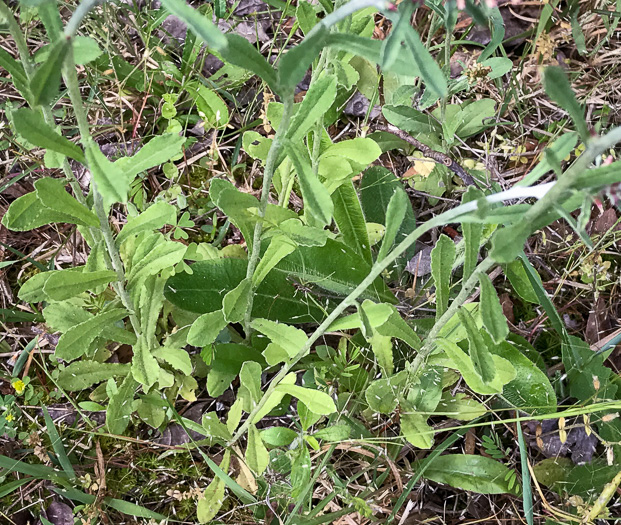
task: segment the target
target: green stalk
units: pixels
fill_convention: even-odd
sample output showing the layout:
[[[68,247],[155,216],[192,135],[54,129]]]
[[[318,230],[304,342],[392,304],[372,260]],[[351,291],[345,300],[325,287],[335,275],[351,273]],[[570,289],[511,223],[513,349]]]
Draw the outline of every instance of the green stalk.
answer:
[[[31,59],[26,40],[12,12],[3,0],[0,0],[0,13],[4,18],[8,26],[9,32],[15,42],[20,58],[23,67],[27,77],[30,81],[30,76],[33,71]]]
[[[259,205],[258,218],[254,230],[252,247],[247,269],[246,278],[251,279],[258,263],[260,255],[261,243],[261,238],[263,227],[263,220],[266,213],[270,191],[274,174],[277,168],[277,162],[283,146],[283,140],[288,130],[293,108],[293,92],[283,99],[283,112],[280,124],[271,145],[266,161],[266,166],[264,172],[261,197]],[[248,338],[251,332],[250,325],[254,294],[251,293],[245,316],[244,325]]]

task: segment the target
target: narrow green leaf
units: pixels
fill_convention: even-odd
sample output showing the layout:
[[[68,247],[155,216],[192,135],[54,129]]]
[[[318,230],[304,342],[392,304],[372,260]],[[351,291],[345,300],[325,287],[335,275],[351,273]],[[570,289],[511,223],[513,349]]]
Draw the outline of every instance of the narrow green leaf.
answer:
[[[263,369],[260,364],[254,361],[246,361],[242,366],[239,374],[240,382],[240,388],[238,396],[239,397],[244,399],[244,410],[249,413],[254,409],[256,405],[262,397],[261,384],[261,377]]]
[[[495,289],[489,276],[484,273],[480,273],[479,278],[481,289],[481,300],[480,305],[483,324],[497,345],[504,341],[509,333],[507,321]]]
[[[46,281],[44,286],[43,291],[51,300],[62,301],[76,296],[84,292],[109,283],[117,279],[117,275],[115,271],[107,270],[92,272],[79,272],[72,269],[67,269],[53,272]]]
[[[88,167],[91,172],[92,177],[103,200],[104,208],[107,210],[113,203],[121,203],[123,204],[127,202],[130,182],[124,175],[122,171],[105,157],[96,143],[91,140],[85,150]]]
[[[227,48],[227,39],[207,17],[191,7],[183,0],[163,0],[162,3],[169,12],[185,22],[189,29],[210,46],[221,52]]]
[[[544,76],[543,80],[544,88],[549,97],[562,108],[568,112],[583,142],[589,142],[590,135],[584,114],[584,109],[578,102],[567,76],[561,68],[556,66],[550,66],[544,69]]]
[[[163,242],[158,245],[144,257],[132,266],[128,276],[128,287],[139,287],[144,280],[150,276],[155,275],[168,268],[172,268],[182,260],[186,250],[186,246],[178,242]]]
[[[279,85],[284,92],[291,91],[303,78],[312,62],[316,59],[323,48],[326,44],[326,37],[329,31],[323,24],[318,26],[299,44],[288,51],[280,60],[278,67],[278,81]]]
[[[312,128],[330,108],[336,99],[337,91],[337,79],[335,75],[326,73],[319,76],[317,80],[311,84],[296,112],[292,117],[290,126],[287,132],[287,138],[295,145],[305,138],[308,133]]]
[[[436,245],[431,252],[431,271],[436,289],[436,319],[439,319],[446,311],[448,307],[450,287],[450,281],[452,270],[456,255],[456,248],[454,242],[447,236],[442,233]]]
[[[419,413],[411,412],[403,412],[400,417],[401,431],[407,441],[416,447],[422,449],[430,449],[433,444],[434,438],[434,430],[427,423],[428,416]]]
[[[477,265],[480,247],[483,225],[478,223],[463,223],[462,228],[464,247],[464,263],[462,280],[466,281],[469,278]],[[462,199],[462,203],[478,200],[484,196],[482,191],[470,186],[464,194]]]
[[[212,521],[220,510],[224,501],[225,489],[225,482],[221,477],[216,475],[199,499],[197,505],[197,517],[200,524],[208,523]],[[220,467],[223,472],[228,472],[230,459],[230,450],[226,449]]]
[[[269,454],[263,443],[259,432],[254,424],[251,424],[248,433],[247,449],[245,455],[246,464],[255,474],[260,475],[263,473],[269,464]]]
[[[127,316],[127,311],[123,309],[115,309],[100,313],[84,322],[74,326],[67,331],[60,337],[54,353],[55,357],[68,361],[75,360],[87,352],[92,342],[108,327]]]
[[[501,45],[505,35],[505,29],[503,17],[498,8],[494,8],[490,10],[489,17],[489,25],[491,29],[491,39],[490,41],[482,52],[480,57],[478,58],[478,62],[481,62],[491,57],[495,50]]]
[[[290,357],[295,357],[307,342],[308,339],[305,333],[301,330],[285,324],[272,321],[265,319],[254,319],[251,324],[252,328],[260,332],[266,336],[272,341],[285,349]]]
[[[275,392],[288,394],[296,398],[304,404],[312,412],[318,415],[328,415],[336,411],[336,407],[331,397],[324,392],[291,384],[285,384],[281,383],[275,387]]]
[[[0,67],[4,68],[11,76],[11,78],[15,87],[26,100],[30,100],[32,96],[30,91],[26,74],[22,65],[11,56],[8,52],[1,48],[0,49]]]
[[[503,270],[515,292],[524,300],[531,303],[538,304],[539,302],[537,294],[535,292],[522,263],[518,260],[517,260],[503,266]]]
[[[469,346],[469,353],[474,369],[484,383],[488,384],[492,382],[496,376],[496,372],[492,356],[483,339],[470,312],[467,309],[461,308],[457,311],[459,319],[466,330]],[[483,311],[481,313],[483,317]]]
[[[70,480],[74,480],[76,476],[71,462],[68,457],[60,436],[50,416],[46,406],[42,407],[46,428],[46,430],[57,458],[66,475]]]
[[[130,417],[133,411],[133,400],[138,384],[131,375],[127,375],[114,395],[110,397],[106,410],[106,425],[110,433],[118,435],[122,435],[127,428],[130,422]]]
[[[32,77],[30,84],[30,90],[33,96],[33,101],[35,105],[50,105],[58,94],[60,86],[61,72],[62,65],[69,50],[70,40],[62,38],[54,44],[46,61],[39,66]]]
[[[131,236],[146,231],[151,231],[158,230],[166,225],[175,225],[177,221],[176,218],[176,207],[164,201],[158,201],[145,210],[145,211],[136,217],[129,219],[119,234],[116,239],[116,244],[120,246],[122,242]]]
[[[515,472],[492,458],[467,454],[449,454],[436,457],[425,470],[424,477],[433,481],[447,484],[454,487],[482,494],[494,494],[513,493],[508,482],[508,474]]]
[[[288,236],[278,234],[271,239],[270,243],[256,268],[252,278],[252,284],[256,287],[261,283],[272,269],[285,257],[291,253],[296,249],[296,244],[287,237]]]
[[[377,262],[383,260],[389,252],[395,242],[398,233],[406,216],[407,210],[410,205],[410,203],[406,193],[401,191],[395,191],[389,202],[386,212],[385,224],[386,228],[380,249],[377,258]]]
[[[198,347],[204,347],[214,342],[220,332],[226,327],[227,323],[222,310],[206,313],[197,318],[192,325],[188,333],[187,340],[188,344]]]
[[[118,499],[111,498],[107,498],[103,501],[106,505],[122,513],[130,516],[155,519],[156,520],[165,520],[167,517],[137,504]]]
[[[223,299],[223,310],[224,318],[227,323],[236,323],[242,321],[248,306],[253,287],[252,280],[248,278],[246,278],[239,283],[234,289],[227,292]]]
[[[292,161],[297,173],[304,203],[304,208],[305,212],[315,219],[320,226],[325,226],[330,224],[334,210],[334,206],[329,192],[325,186],[321,183],[313,171],[311,165],[301,152],[298,151],[298,147],[291,141],[285,140],[285,148],[287,153]]]
[[[318,23],[318,19],[314,9],[307,1],[302,1],[298,3],[296,10],[296,18],[304,35],[308,36],[312,28]]]
[[[175,134],[167,133],[169,134],[159,135],[155,137],[146,144],[136,153],[132,156],[119,159],[112,164],[121,171],[125,180],[129,183],[133,180],[136,175],[168,161],[181,153],[183,144],[185,143],[185,137]]]
[[[13,201],[2,219],[2,224],[7,228],[14,231],[28,231],[50,223],[65,223],[74,224],[75,218],[69,215],[57,212],[45,206],[38,198],[36,192],[32,192],[24,195]]]
[[[352,182],[350,181],[338,187],[332,194],[332,201],[334,204],[334,218],[345,243],[356,251],[368,264],[372,264],[372,258],[371,247],[364,217],[359,199]]]
[[[448,86],[444,74],[438,64],[433,58],[423,44],[416,30],[412,26],[407,25],[404,32],[405,39],[410,49],[413,58],[420,71],[421,75],[427,86],[433,90],[438,96],[443,97],[448,96]]]
[[[256,47],[251,44],[243,37],[233,33],[225,35],[227,42],[227,47],[219,51],[223,59],[227,62],[250,71],[260,77],[275,93],[280,93],[280,87],[278,83],[276,71],[274,69],[259,52]]]
[[[57,213],[68,215],[73,218],[72,222],[76,224],[95,227],[99,227],[99,220],[96,215],[65,191],[65,181],[60,179],[53,179],[49,177],[45,177],[36,181],[34,185],[36,190],[37,197],[43,205]]]
[[[143,336],[139,338],[137,343],[133,348],[133,357],[131,367],[131,371],[134,379],[144,386],[145,391],[151,388],[160,378],[160,367],[157,361],[151,352],[150,348],[147,346]]]
[[[21,108],[12,112],[12,116],[15,129],[24,139],[36,146],[53,151],[74,159],[81,163],[85,163],[85,158],[81,148],[61,135],[46,123],[41,113],[27,108]]]
[[[110,363],[101,363],[94,361],[78,361],[73,363],[61,370],[58,379],[59,386],[64,389],[70,391],[74,391],[85,390],[93,385],[101,382],[113,377],[121,377],[127,375],[130,371],[130,365],[126,364]]]

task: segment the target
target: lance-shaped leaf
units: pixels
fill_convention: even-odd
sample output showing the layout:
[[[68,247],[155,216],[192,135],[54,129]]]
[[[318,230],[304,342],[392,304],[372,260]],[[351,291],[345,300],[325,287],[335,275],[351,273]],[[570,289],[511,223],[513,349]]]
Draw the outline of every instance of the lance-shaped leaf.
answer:
[[[176,225],[176,208],[172,205],[162,201],[158,201],[145,210],[145,211],[136,217],[129,219],[117,237],[116,242],[119,246],[125,240],[131,236],[146,231],[158,230],[165,225]]]
[[[60,337],[55,352],[55,356],[66,361],[70,361],[76,359],[84,354],[88,350],[91,343],[107,328],[127,316],[127,311],[123,309],[115,309],[109,311],[100,313],[86,321],[72,327]]]
[[[201,524],[209,523],[213,520],[221,508],[224,501],[225,489],[225,481],[221,477],[216,475],[203,494],[199,499],[197,503],[197,518]],[[220,467],[224,473],[228,473],[230,458],[230,450],[226,449]]]
[[[280,87],[278,83],[276,71],[259,52],[258,50],[243,37],[233,33],[226,34],[227,48],[220,50],[220,54],[225,61],[248,70],[260,77],[275,92],[280,93]]]
[[[323,48],[326,44],[326,37],[328,33],[328,29],[321,23],[299,44],[287,52],[280,60],[278,68],[278,79],[279,85],[283,91],[287,91],[291,90],[301,81],[312,62],[316,59]]]
[[[85,163],[85,158],[81,148],[61,135],[46,123],[41,113],[27,108],[21,108],[12,112],[13,123],[16,131],[26,140],[36,146],[53,151],[74,159],[81,163]]]
[[[307,213],[311,216],[322,226],[328,225],[332,219],[334,207],[330,194],[326,187],[321,183],[313,171],[310,164],[303,154],[292,141],[286,140],[285,145],[287,153],[292,161],[297,173],[304,202],[305,213]]]
[[[15,87],[26,100],[30,103],[32,98],[30,91],[26,74],[22,65],[17,61],[6,51],[0,48],[0,67],[4,68],[11,76],[11,79]]]
[[[409,47],[415,63],[418,67],[422,78],[428,87],[432,89],[439,97],[446,97],[448,94],[448,87],[446,79],[441,69],[425,47],[415,29],[408,24],[405,28],[404,35],[406,41]]]
[[[126,203],[127,201],[130,182],[124,175],[122,171],[105,157],[97,144],[91,140],[86,149],[86,156],[87,164],[98,190],[102,197],[104,206],[106,210],[114,203]]]
[[[275,392],[285,393],[297,398],[300,401],[313,413],[319,415],[328,415],[336,411],[336,407],[331,397],[324,392],[291,384],[285,384],[281,383],[275,387]]]
[[[224,319],[229,323],[236,323],[242,321],[248,306],[253,287],[251,279],[247,278],[239,283],[234,289],[227,292],[223,299],[223,307]]]
[[[151,388],[160,378],[160,366],[148,347],[144,335],[138,339],[137,343],[133,348],[133,357],[131,367],[131,371],[133,376],[138,382],[144,386],[145,391]]]
[[[260,475],[265,471],[269,463],[269,454],[263,443],[259,432],[254,424],[249,427],[247,447],[245,457],[247,465],[255,474]]]
[[[477,265],[483,225],[479,223],[463,223],[462,227],[464,247],[464,256],[463,279],[464,281],[468,279]],[[464,194],[461,202],[464,203],[479,199],[484,196],[482,191],[472,186],[470,186]]]
[[[381,247],[377,257],[378,262],[384,259],[392,247],[406,215],[407,210],[410,203],[406,193],[403,191],[395,191],[390,200],[386,212],[386,220],[385,225],[386,227]]]
[[[36,196],[44,206],[58,213],[72,217],[72,223],[85,226],[90,226],[94,227],[99,226],[99,221],[96,215],[65,191],[65,181],[58,179],[54,179],[47,177],[35,181]]]
[[[485,327],[496,344],[500,344],[506,338],[509,333],[507,321],[495,289],[488,275],[480,272],[479,277],[481,288],[481,300],[480,304],[482,321]]]
[[[69,215],[57,212],[43,205],[37,196],[36,192],[32,192],[18,198],[12,202],[7,211],[2,219],[2,224],[7,228],[14,231],[28,231],[44,225],[56,222],[73,224],[75,218]]]
[[[72,268],[53,272],[46,281],[43,290],[47,297],[52,300],[61,301],[72,298],[84,292],[109,283],[117,279],[117,275],[115,271],[106,270],[91,272],[79,272]]]
[[[337,79],[335,75],[331,74],[323,74],[314,82],[310,86],[296,112],[292,117],[290,126],[287,132],[287,138],[294,144],[298,144],[329,109],[333,104],[337,94]]]
[[[544,88],[549,97],[562,108],[568,112],[583,142],[587,142],[590,136],[584,114],[584,110],[577,100],[566,75],[560,67],[554,66],[548,66],[544,72]]]
[[[259,285],[273,268],[285,257],[291,253],[296,249],[296,243],[284,235],[278,234],[271,239],[270,243],[256,268],[252,278],[252,282],[255,287]]]
[[[454,242],[447,236],[442,233],[436,245],[431,252],[431,271],[436,289],[436,319],[439,319],[446,311],[448,307],[450,286],[450,281],[452,270],[456,255],[456,248]]]
[[[137,153],[130,157],[126,157],[119,159],[113,163],[113,166],[120,169],[125,179],[130,183],[136,175],[149,169],[162,164],[166,162],[180,154],[185,141],[185,137],[175,134],[168,133],[163,135],[156,136],[140,149]]]
[[[227,39],[211,21],[205,16],[191,7],[183,0],[163,0],[162,3],[168,11],[183,21],[188,27],[193,32],[210,46],[221,52],[227,48]]]
[[[466,331],[469,345],[469,353],[474,369],[484,383],[488,384],[492,382],[497,374],[491,352],[489,351],[481,334],[476,325],[475,321],[470,313],[467,309],[461,308],[458,311],[458,317]]]
[[[30,86],[30,90],[33,96],[33,102],[37,105],[50,105],[59,92],[62,65],[69,50],[70,40],[62,38],[53,45],[48,57],[37,69],[31,79]]]
[[[289,325],[272,321],[265,319],[253,319],[251,327],[265,335],[273,342],[285,350],[291,358],[295,357],[307,342],[308,339],[305,333],[301,330]]]
[[[199,347],[204,347],[214,342],[220,332],[226,327],[227,323],[222,310],[206,313],[197,318],[192,325],[188,333],[187,340],[188,344]]]
[[[106,425],[109,432],[113,434],[122,435],[129,425],[131,415],[133,411],[133,399],[138,385],[132,376],[128,374],[125,378],[118,389],[110,398],[106,410]]]
[[[356,251],[368,264],[372,264],[372,259],[371,246],[365,221],[360,201],[351,181],[347,181],[336,189],[332,195],[332,201],[334,204],[334,218],[345,243]]]
[[[130,367],[128,364],[108,363],[101,363],[94,361],[76,361],[60,371],[58,379],[58,385],[62,388],[69,391],[80,391],[88,388],[95,384],[100,383],[114,377],[123,377],[130,372]]]

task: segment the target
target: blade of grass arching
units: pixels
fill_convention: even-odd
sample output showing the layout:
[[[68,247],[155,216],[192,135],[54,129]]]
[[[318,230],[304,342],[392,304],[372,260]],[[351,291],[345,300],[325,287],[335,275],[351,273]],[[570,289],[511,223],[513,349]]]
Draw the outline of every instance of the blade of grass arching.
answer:
[[[356,511],[351,507],[347,507],[335,512],[324,514],[318,517],[310,519],[306,519],[300,516],[294,517],[290,525],[321,525],[327,523],[333,523],[339,518],[352,513]]]
[[[42,271],[47,271],[48,269],[47,267],[16,249],[11,247],[11,246],[0,241],[0,245],[4,248],[19,256],[22,260],[29,262]]]
[[[50,438],[53,449],[61,466],[69,479],[74,480],[76,476],[72,464],[67,455],[61,438],[46,407],[44,405],[42,408],[48,434]]]
[[[434,459],[444,452],[447,448],[451,446],[467,432],[468,428],[464,427],[451,435],[434,449],[420,464],[420,469],[416,473],[409,481],[403,492],[398,499],[390,515],[386,521],[386,523],[390,523],[394,521],[398,512],[412,491],[415,485],[422,477],[426,469],[430,466]]]
[[[19,472],[26,475],[31,476],[37,479],[42,479],[51,480],[57,482],[64,482],[65,480],[63,475],[51,467],[38,464],[30,464],[1,455],[0,456],[0,467],[4,468],[11,472]]]
[[[237,483],[212,460],[206,455],[200,447],[195,446],[195,448],[209,467],[225,484],[243,503],[256,503],[257,499]],[[191,443],[195,445],[195,441],[191,436],[183,419],[178,413],[172,404],[169,402],[168,404],[177,422],[187,433]]]
[[[4,192],[8,188],[13,185],[17,183],[24,178],[31,174],[34,170],[39,167],[35,165],[23,171],[18,175],[13,178],[9,179],[6,183],[0,186],[0,193]]]
[[[23,485],[30,482],[33,478],[24,478],[26,479],[21,479],[13,481],[3,484],[0,488],[0,499],[10,494]]]
[[[13,371],[13,376],[16,377],[20,375],[22,370],[26,363],[30,353],[38,341],[38,337],[34,337],[23,349],[17,359]]]
[[[107,506],[116,510],[126,515],[137,517],[161,520],[165,520],[168,518],[163,515],[145,508],[145,507],[129,502],[123,500],[110,498],[106,498],[104,502]]]
[[[80,490],[73,487],[68,486],[64,487],[56,487],[52,486],[51,489],[58,494],[72,501],[76,501],[88,505],[94,503],[96,500],[96,496],[87,494]]]
[[[526,520],[528,525],[534,525],[533,506],[533,499],[530,475],[530,472],[528,466],[528,452],[525,444],[520,422],[516,425],[518,436],[518,443],[520,452],[522,480],[523,507]]]

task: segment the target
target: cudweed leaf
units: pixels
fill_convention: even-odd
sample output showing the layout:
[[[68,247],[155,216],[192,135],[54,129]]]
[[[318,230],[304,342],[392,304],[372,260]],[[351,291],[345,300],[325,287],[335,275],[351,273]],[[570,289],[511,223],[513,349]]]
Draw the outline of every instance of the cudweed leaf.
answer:
[[[117,276],[116,272],[109,270],[105,270],[93,272],[81,272],[73,268],[53,272],[45,282],[43,289],[44,294],[51,300],[60,301],[72,298],[84,292],[109,283],[116,280]]]
[[[318,415],[328,415],[336,411],[336,407],[331,397],[324,392],[295,385],[284,384],[282,383],[275,387],[275,392],[285,393],[291,395],[304,403],[310,411]]]
[[[206,489],[202,497],[198,499],[197,508],[197,518],[201,524],[208,523],[213,520],[222,506],[224,500],[225,488],[225,481],[216,475],[213,480]],[[230,450],[226,449],[222,461],[219,468],[226,473],[229,469],[230,455]]]
[[[252,328],[260,332],[266,336],[272,341],[286,350],[287,354],[291,357],[295,357],[307,342],[308,339],[305,333],[301,330],[285,324],[267,320],[268,319],[254,319],[251,324]]]
[[[225,295],[223,299],[223,312],[225,321],[229,323],[236,323],[242,321],[248,306],[253,287],[251,279],[247,278],[238,283],[240,284]]]
[[[263,443],[259,432],[253,423],[248,430],[248,442],[245,457],[247,465],[255,474],[260,475],[263,473],[269,464],[269,454]]]
[[[418,448],[425,449],[430,449],[433,444],[434,438],[434,431],[427,423],[428,416],[413,412],[406,412],[401,414],[400,420],[401,422],[401,431],[409,443]]]
[[[488,275],[482,272],[479,276],[481,288],[481,300],[480,305],[483,322],[484,325],[496,344],[500,344],[506,338],[509,333],[507,321],[495,289]]]
[[[491,383],[496,376],[496,372],[493,360],[491,358],[491,354],[485,343],[485,342],[478,329],[474,320],[468,310],[461,308],[458,311],[459,319],[466,330],[468,339],[470,356],[474,369],[484,383]]]
[[[133,411],[133,400],[137,384],[131,375],[126,376],[121,385],[115,394],[111,396],[106,411],[106,424],[109,432],[113,434],[122,435],[129,425],[131,415]]]
[[[456,250],[454,242],[447,236],[442,233],[436,245],[431,252],[431,271],[436,289],[436,319],[438,319],[446,312],[448,305],[450,286],[450,279],[456,255]]]
[[[60,371],[58,379],[58,385],[62,388],[69,391],[75,391],[84,390],[95,384],[100,383],[114,377],[123,377],[130,373],[130,365],[126,364],[110,363],[101,363],[94,361],[76,361]]]
[[[270,243],[256,268],[252,278],[252,283],[255,287],[259,285],[273,268],[285,257],[294,251],[296,247],[296,244],[286,236],[278,234],[271,239]]]
[[[70,216],[72,218],[70,222],[80,225],[98,227],[99,221],[96,215],[65,191],[65,181],[46,177],[35,181],[36,196],[43,205],[57,213]]]
[[[58,94],[60,86],[61,72],[62,65],[69,50],[70,40],[61,37],[53,46],[48,57],[37,69],[32,77],[30,84],[30,90],[33,96],[33,102],[37,105],[50,105]]]
[[[308,487],[311,477],[311,471],[312,463],[308,449],[305,443],[301,443],[300,447],[297,450],[296,456],[292,464],[291,475],[292,497],[296,498],[305,493],[310,488]]]
[[[406,193],[401,191],[395,191],[389,202],[386,212],[386,227],[381,247],[377,257],[378,262],[384,259],[392,247],[406,215],[407,210],[410,203]]]
[[[221,309],[216,311],[204,314],[195,320],[188,334],[187,341],[191,346],[204,347],[214,342],[218,335],[228,324]]]
[[[124,175],[122,171],[105,157],[95,142],[91,140],[86,148],[86,156],[87,164],[97,188],[102,197],[104,206],[106,210],[114,203],[121,203],[123,204],[127,202],[130,182]]]
[[[133,348],[134,353],[131,366],[132,375],[146,390],[150,389],[160,378],[160,367],[146,343],[144,336],[138,339],[137,343]]]
[[[572,88],[566,75],[560,67],[554,66],[550,66],[544,69],[544,77],[543,81],[545,90],[552,100],[568,112],[578,131],[583,142],[589,142],[590,136],[584,115],[584,110],[578,102]]]

